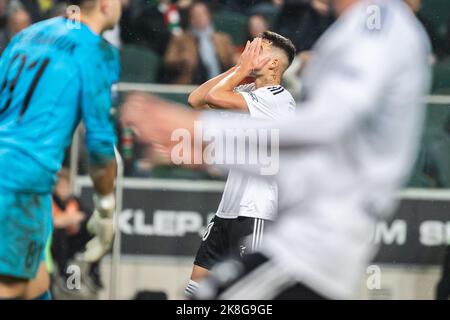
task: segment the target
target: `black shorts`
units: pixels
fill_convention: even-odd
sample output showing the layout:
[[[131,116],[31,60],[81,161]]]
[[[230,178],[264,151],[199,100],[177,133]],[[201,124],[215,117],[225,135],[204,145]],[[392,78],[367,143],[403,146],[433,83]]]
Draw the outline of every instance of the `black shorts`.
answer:
[[[194,265],[196,265],[210,270],[215,263],[230,258],[241,259],[245,254],[250,253],[259,248],[263,239],[264,226],[270,221],[262,219],[246,217],[240,217],[233,219],[226,219],[215,216],[208,225],[202,238],[202,242],[195,258]],[[247,236],[251,236],[251,240],[247,246],[243,241]]]
[[[302,283],[299,282],[288,275],[280,271],[277,265],[270,259],[259,253],[253,253],[245,256],[241,261],[230,260],[217,264],[211,271],[209,275],[202,283],[196,292],[194,298],[202,300],[265,300],[324,300],[328,299]]]

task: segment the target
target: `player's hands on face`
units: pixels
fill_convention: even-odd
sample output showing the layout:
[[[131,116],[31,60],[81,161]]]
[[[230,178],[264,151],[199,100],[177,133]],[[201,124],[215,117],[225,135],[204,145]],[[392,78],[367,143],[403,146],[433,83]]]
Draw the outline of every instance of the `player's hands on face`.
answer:
[[[256,37],[249,45],[248,41],[246,47],[239,60],[238,64],[238,68],[248,75],[251,75],[256,73],[260,70],[271,60],[270,57],[261,58],[262,48],[262,38]]]
[[[240,67],[242,64],[242,62],[245,58],[247,54],[248,56],[249,47],[250,49],[251,42],[248,40],[244,49],[240,56],[239,55],[238,61],[236,65],[236,67]]]

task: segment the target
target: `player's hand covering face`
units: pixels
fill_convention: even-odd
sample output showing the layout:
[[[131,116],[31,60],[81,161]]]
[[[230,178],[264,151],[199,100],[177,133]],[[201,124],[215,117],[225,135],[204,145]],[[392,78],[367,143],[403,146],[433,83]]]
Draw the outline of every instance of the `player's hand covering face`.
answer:
[[[251,43],[248,41],[244,50],[244,51],[239,59],[237,67],[243,72],[250,76],[251,75],[255,75],[259,73],[266,65],[271,59],[270,57],[264,57],[262,53],[263,53],[263,39],[258,37],[254,39]],[[264,46],[267,46],[269,44],[264,43]]]

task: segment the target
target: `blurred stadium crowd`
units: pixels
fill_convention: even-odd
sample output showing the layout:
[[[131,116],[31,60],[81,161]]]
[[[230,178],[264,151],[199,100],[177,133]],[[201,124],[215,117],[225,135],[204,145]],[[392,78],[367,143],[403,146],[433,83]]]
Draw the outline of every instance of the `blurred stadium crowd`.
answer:
[[[121,82],[193,85],[202,83],[234,65],[246,41],[266,30],[270,29],[290,38],[295,44],[298,54],[293,67],[299,70],[307,63],[313,44],[334,21],[326,5],[320,0],[212,0],[203,2],[191,0],[122,0],[123,16],[118,27],[104,35],[106,39],[120,48],[122,67]],[[410,186],[441,188],[450,187],[450,165],[447,160],[449,155],[450,108],[435,106],[429,110],[422,151]],[[405,0],[422,23],[431,40],[434,54],[430,59],[434,65],[433,94],[446,94],[450,92],[450,2],[446,0]],[[4,49],[11,38],[18,32],[35,21],[66,14],[67,4],[60,0],[0,0],[0,52]],[[135,143],[130,130],[119,127],[121,150],[125,158],[127,176],[149,176],[177,178],[212,178],[206,174],[167,166],[154,167],[146,148]],[[174,93],[164,97],[186,104],[188,93]],[[284,85],[295,92],[288,80]],[[86,165],[81,160],[81,174]]]
[[[233,0],[211,0],[207,1],[181,0],[121,0],[123,9],[123,17],[118,27],[104,37],[123,50],[125,59],[134,53],[137,58],[147,56],[150,62],[145,63],[153,68],[143,68],[146,72],[125,72],[133,69],[125,65],[123,79],[132,81],[184,84],[199,84],[233,65],[245,42],[265,30],[270,29],[286,36],[293,41],[299,53],[310,50],[318,38],[334,21],[326,5],[320,0],[251,0],[247,1]],[[18,32],[32,23],[66,13],[67,3],[63,0],[0,0],[0,50],[4,49],[11,38]],[[422,0],[405,0],[423,24],[432,42],[436,60],[441,61],[450,57],[450,19],[444,11],[450,12],[450,4],[439,0],[426,1],[422,11]]]

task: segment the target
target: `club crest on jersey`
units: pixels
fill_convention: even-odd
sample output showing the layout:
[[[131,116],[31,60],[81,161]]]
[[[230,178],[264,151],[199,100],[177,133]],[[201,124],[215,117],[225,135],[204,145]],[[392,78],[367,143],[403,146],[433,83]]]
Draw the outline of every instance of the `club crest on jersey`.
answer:
[[[210,222],[206,228],[205,232],[202,238],[202,241],[206,241],[210,233],[213,226],[214,222],[211,222],[211,224]]]
[[[246,250],[246,246],[242,245],[240,245],[240,252],[239,254],[242,259],[244,255]]]

